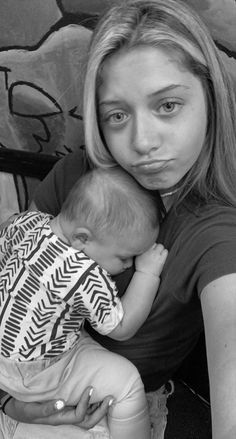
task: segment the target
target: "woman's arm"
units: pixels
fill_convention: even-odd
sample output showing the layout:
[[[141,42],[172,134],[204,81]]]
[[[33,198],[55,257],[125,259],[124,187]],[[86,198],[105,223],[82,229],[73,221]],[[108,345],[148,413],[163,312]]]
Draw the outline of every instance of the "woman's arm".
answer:
[[[236,272],[222,277],[208,284],[203,290],[201,296],[201,303],[203,312],[206,340],[208,363],[210,386],[210,392],[212,419],[213,439],[236,439]]]
[[[40,403],[24,402],[11,398],[7,404],[6,404],[4,412],[9,416],[21,422],[33,424],[41,424],[54,425],[71,424],[78,425],[80,428],[89,429],[95,426],[107,413],[109,408],[115,399],[111,396],[108,396],[99,404],[90,405],[91,387],[87,387],[81,396],[77,406],[73,407],[63,405],[57,401],[49,401]]]

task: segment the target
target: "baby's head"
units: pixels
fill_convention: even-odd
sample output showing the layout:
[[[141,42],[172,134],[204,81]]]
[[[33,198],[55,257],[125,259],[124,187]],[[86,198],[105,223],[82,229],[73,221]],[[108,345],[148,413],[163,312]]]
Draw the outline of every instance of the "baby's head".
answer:
[[[62,207],[60,215],[60,224],[64,235],[73,247],[83,252],[111,274],[118,274],[132,265],[133,257],[146,251],[156,240],[158,233],[161,208],[158,204],[158,198],[143,188],[128,174],[119,166],[106,169],[93,169],[79,179],[70,192]]]

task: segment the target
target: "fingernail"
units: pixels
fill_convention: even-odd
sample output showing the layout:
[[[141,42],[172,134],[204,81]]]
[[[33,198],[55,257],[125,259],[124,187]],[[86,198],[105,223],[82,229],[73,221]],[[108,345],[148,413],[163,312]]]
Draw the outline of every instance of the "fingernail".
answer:
[[[89,397],[91,397],[94,390],[92,387],[89,392]]]
[[[115,399],[110,399],[109,403],[107,404],[110,406],[113,404],[114,400]]]
[[[60,400],[59,400],[55,402],[54,406],[56,410],[60,410],[64,408],[65,404],[64,401]]]

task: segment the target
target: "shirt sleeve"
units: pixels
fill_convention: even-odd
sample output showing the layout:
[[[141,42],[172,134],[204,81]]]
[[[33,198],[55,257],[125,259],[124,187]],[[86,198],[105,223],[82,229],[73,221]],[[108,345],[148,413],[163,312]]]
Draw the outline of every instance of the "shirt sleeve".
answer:
[[[15,232],[15,223],[16,223],[19,216],[19,215],[16,216],[15,218],[15,215],[11,217],[4,223],[4,228],[3,226],[1,230],[0,228],[0,252],[1,252],[5,253],[7,250],[11,239]]]
[[[6,227],[1,230],[0,231],[0,260],[1,260],[5,253],[7,249],[6,235],[7,227]]]
[[[82,287],[83,289],[83,298],[87,313],[86,318],[94,329],[102,335],[106,335],[116,328],[122,319],[124,314],[123,308],[120,300],[117,294],[117,289],[115,284],[107,272],[97,265],[89,274],[86,278]]]
[[[13,222],[11,222],[2,229],[0,231],[0,262],[2,262],[4,257],[8,252],[10,249],[12,245],[12,239],[15,233],[15,225],[16,220],[13,220]]]
[[[209,203],[208,205],[200,206],[196,211],[184,208],[178,211],[172,211],[163,224],[159,239],[169,251],[168,257],[162,272],[161,282],[158,294],[160,304],[160,296],[163,297],[163,305],[169,303],[165,296],[173,297],[176,303],[192,303],[193,308],[198,301],[203,289],[211,282],[223,276],[231,274],[236,272],[236,208]]]
[[[42,182],[38,186],[34,194],[33,200],[39,210],[56,216],[60,211],[62,204],[72,187],[80,176],[88,169],[88,165],[84,151],[80,147],[73,152],[68,154],[57,162]]]
[[[200,245],[202,250],[197,266],[197,283],[198,295],[200,295],[205,286],[218,278],[229,274],[236,273],[236,210],[232,208],[221,208],[211,220],[208,226],[199,230],[199,234],[198,245]]]

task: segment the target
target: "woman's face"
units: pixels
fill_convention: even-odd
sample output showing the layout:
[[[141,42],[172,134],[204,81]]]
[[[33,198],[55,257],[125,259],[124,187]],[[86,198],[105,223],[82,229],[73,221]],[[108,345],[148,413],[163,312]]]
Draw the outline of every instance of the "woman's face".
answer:
[[[206,133],[207,117],[207,108],[205,95],[200,80],[177,63],[174,57],[163,50],[151,47],[138,47],[126,52],[121,50],[104,62],[101,74],[102,82],[98,92],[99,115],[100,125],[108,148],[115,160],[146,188],[164,190],[168,189],[176,185],[194,164],[198,157],[203,146]]]

